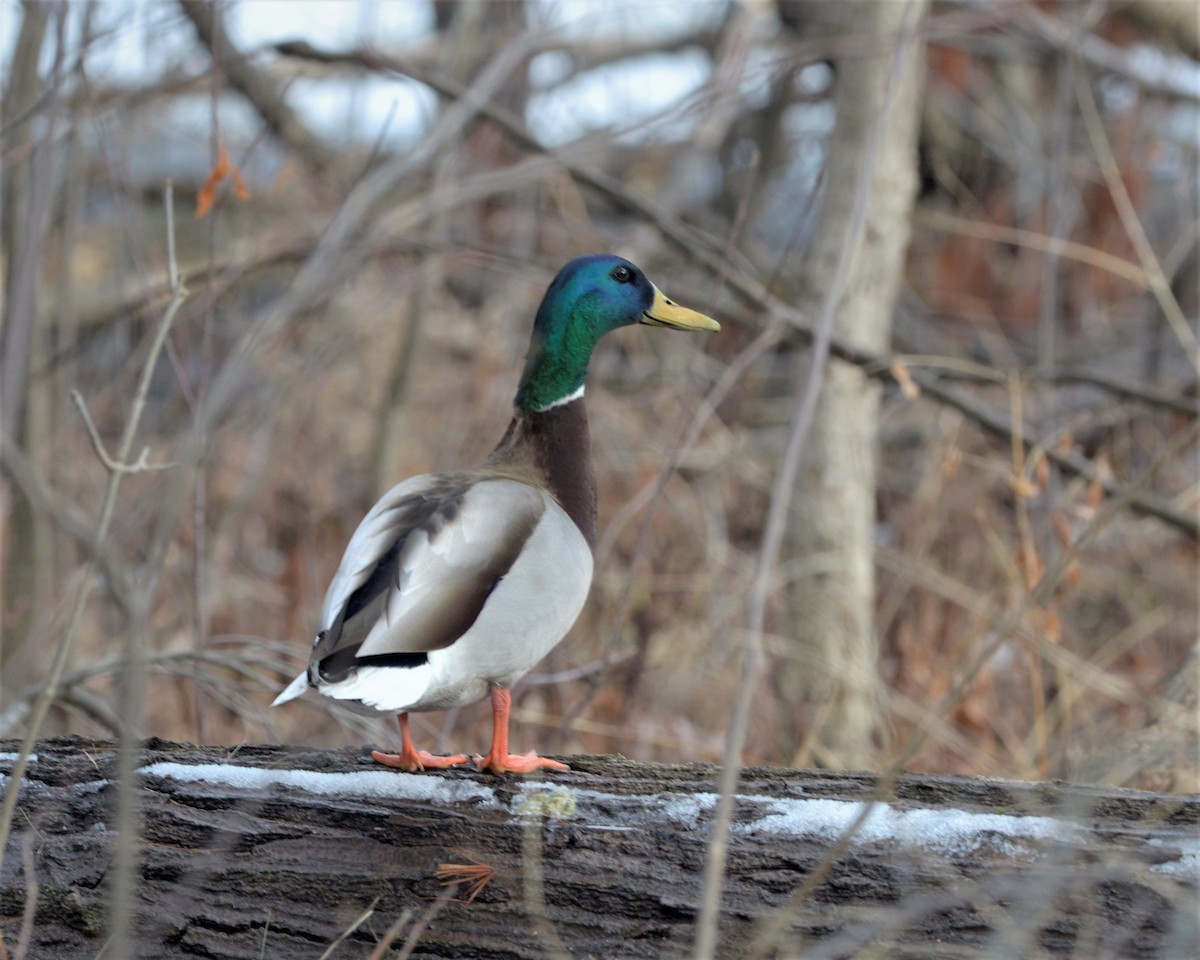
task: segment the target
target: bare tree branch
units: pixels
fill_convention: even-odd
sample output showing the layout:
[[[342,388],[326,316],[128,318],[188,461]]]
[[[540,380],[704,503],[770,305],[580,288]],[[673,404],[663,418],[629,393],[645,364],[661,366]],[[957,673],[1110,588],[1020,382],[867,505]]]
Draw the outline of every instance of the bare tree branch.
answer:
[[[87,601],[94,587],[96,563],[89,562],[77,593],[68,624],[52,660],[47,681],[33,708],[25,741],[11,774],[0,813],[0,865],[2,865],[23,778],[32,748],[47,713],[56,696],[59,682],[68,661]],[[172,323],[188,293],[180,282],[174,255],[172,191],[169,182],[165,194],[167,217],[169,260],[168,268],[174,290],[172,300],[163,314],[146,359],[116,456],[117,462],[127,462],[144,410],[152,376],[164,346]],[[114,470],[110,475],[97,523],[96,544],[101,548],[105,542],[115,506],[117,494],[125,474]]]
[[[741,270],[729,270],[722,256],[723,244],[693,227],[684,225],[641,195],[610,176],[582,166],[545,147],[526,128],[521,120],[489,101],[476,103],[477,112],[500,126],[521,145],[536,152],[557,156],[572,176],[622,208],[652,224],[685,255],[718,276],[724,270],[728,288],[756,313],[778,317],[809,343],[815,335],[808,319],[767,290],[744,263],[734,262]],[[328,52],[301,41],[276,45],[276,50],[285,55],[325,62],[400,73],[425,83],[449,98],[463,95],[461,86],[413,68],[407,64],[372,51]],[[924,392],[963,413],[993,435],[1005,440],[1011,439],[1015,426],[1002,414],[940,383],[932,376],[911,370],[912,379]],[[1169,504],[1151,494],[1137,493],[1129,498],[1130,509],[1160,519],[1193,539],[1200,539],[1200,520],[1172,508]],[[872,353],[833,337],[829,351],[835,358],[867,368],[869,375],[880,380],[894,380],[892,357]],[[1052,450],[1046,456],[1068,475],[1096,479],[1100,473],[1081,455]],[[1108,496],[1118,495],[1122,486],[1111,478],[1098,477]],[[1022,442],[1032,451],[1032,431],[1021,430]],[[1144,269],[1129,265],[1144,278]]]
[[[1100,373],[1076,369],[1053,370],[1043,376],[1050,382],[1080,384],[1094,387],[1121,399],[1133,400],[1193,419],[1200,417],[1200,409],[1196,400],[1180,395],[1170,395],[1146,386],[1108,376]]]
[[[114,595],[123,606],[127,606],[131,594],[133,579],[131,573],[97,537],[95,521],[41,477],[33,464],[21,450],[10,442],[0,437],[0,466],[5,474],[21,491],[36,511],[44,515],[83,547],[89,558],[103,573]]]
[[[1197,88],[1176,70],[1159,60],[1135,57],[1131,50],[1118,47],[1092,32],[1079,37],[1069,24],[1031,5],[1022,5],[1019,18],[1031,26],[1037,34],[1060,51],[1077,53],[1091,65],[1107,70],[1133,81],[1149,91],[1189,100],[1198,99]],[[1134,0],[1124,6],[1122,13],[1161,30],[1181,45],[1183,52],[1194,59],[1200,55],[1200,27],[1193,8],[1176,0]]]
[[[915,33],[928,8],[926,0],[909,0],[898,16],[879,2],[864,10],[870,23],[885,34],[884,24],[898,24],[895,49],[890,59],[855,63],[866,88],[879,87],[878,112],[868,119],[866,146],[849,186],[849,216],[842,233],[832,275],[821,293],[820,307],[804,389],[797,396],[783,454],[773,481],[768,512],[746,613],[746,644],[742,654],[738,693],[730,724],[722,767],[720,795],[706,862],[703,899],[694,950],[694,960],[709,960],[717,954],[717,927],[735,795],[740,775],[747,732],[763,666],[762,636],[768,605],[799,476],[802,457],[817,413],[817,404],[824,386],[837,309],[842,305],[852,268],[859,262],[872,190],[876,188],[881,146],[890,128],[909,126],[909,118],[893,114],[899,99],[910,100],[900,109],[916,112],[916,74],[910,63],[917,54]],[[898,97],[898,92],[907,89],[909,98]],[[915,161],[912,175],[915,192]],[[843,114],[838,121],[850,122]]]
[[[1147,284],[1180,344],[1186,352],[1194,370],[1200,375],[1200,345],[1171,289],[1170,283],[1140,221],[1137,211],[1126,187],[1101,120],[1090,83],[1084,71],[1078,70],[1075,79],[1076,92],[1084,125],[1120,220],[1146,274]]]
[[[119,462],[109,455],[88,410],[82,395],[76,390],[71,390],[71,398],[80,413],[97,456],[110,472],[133,473],[148,472],[158,470],[170,469],[175,465],[170,463],[154,464],[148,462],[150,450],[148,446],[143,448],[136,462],[132,463]]]
[[[224,26],[220,4],[201,0],[180,0],[180,8],[192,23],[198,36],[232,86],[243,94],[274,134],[295,151],[313,174],[326,173],[334,163],[335,156],[304,124],[287,103],[277,82],[268,74],[254,66],[233,44]]]

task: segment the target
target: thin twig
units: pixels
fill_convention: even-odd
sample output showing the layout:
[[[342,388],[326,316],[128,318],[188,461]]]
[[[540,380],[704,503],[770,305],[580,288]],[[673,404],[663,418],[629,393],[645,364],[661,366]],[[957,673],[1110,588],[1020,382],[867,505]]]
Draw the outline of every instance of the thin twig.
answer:
[[[253,369],[258,353],[269,339],[297,315],[309,309],[363,264],[356,247],[386,199],[404,180],[433,161],[448,142],[460,134],[483,109],[491,91],[497,88],[512,72],[525,63],[537,37],[532,34],[506,45],[478,75],[465,96],[441,113],[434,126],[413,149],[370,172],[348,197],[327,225],[315,248],[278,299],[246,331],[214,379],[183,441],[178,461],[185,466],[197,463],[204,454],[206,444]],[[187,490],[181,472],[163,493],[156,523],[146,555],[147,576],[160,577],[163,559],[172,542],[183,511]]]
[[[329,944],[318,960],[328,960],[339,945],[374,914],[376,906],[381,898],[377,896],[365,910]]]
[[[401,914],[389,927],[366,960],[382,960],[405,926],[412,920],[413,910],[407,907]]]
[[[623,510],[624,517],[615,518],[605,531],[604,537],[595,552],[598,566],[602,564],[625,518],[631,517],[645,508],[633,547],[625,562],[627,572],[610,621],[613,625],[609,632],[612,639],[605,650],[605,661],[611,667],[625,655],[617,648],[628,616],[639,565],[652,531],[656,507],[684,454],[690,449],[726,394],[737,383],[744,368],[735,358],[721,378],[726,390],[721,392],[720,383],[699,399],[693,411],[682,410],[679,419],[682,430],[677,427],[673,432],[682,438],[672,447],[669,456],[654,478]],[[709,312],[715,312],[714,308],[724,284],[724,277],[741,236],[759,170],[759,158],[756,152],[748,181],[739,200],[735,217],[709,297]],[[560,743],[566,731],[600,689],[599,682],[593,681],[585,694],[564,717],[554,741]],[[776,328],[766,328],[740,356],[756,358],[778,337]],[[644,644],[638,644],[633,653],[636,661],[630,672],[636,676],[644,653]],[[731,376],[730,369],[738,371]]]
[[[1194,425],[1160,451],[1158,457],[1124,490],[1124,498],[1110,498],[1093,516],[1087,525],[1056,561],[1049,567],[1034,586],[1000,620],[957,682],[929,712],[930,719],[917,727],[877,782],[861,813],[806,877],[804,884],[793,894],[786,905],[760,924],[761,929],[748,954],[748,960],[761,960],[772,953],[802,905],[825,879],[868,817],[872,808],[891,794],[896,782],[942,720],[950,715],[965,699],[981,670],[1022,626],[1030,611],[1044,604],[1052,596],[1065,574],[1081,553],[1116,516],[1128,506],[1128,500],[1151,481],[1158,470],[1177,456],[1200,436],[1200,425]],[[1039,652],[1045,652],[1054,645],[1047,643]]]
[[[1200,418],[1200,406],[1196,399],[1179,393],[1171,393],[1090,370],[1071,367],[1063,367],[1038,371],[1022,372],[1022,378],[1027,384],[1075,384],[1089,386],[1122,400],[1135,400],[1149,407],[1158,408],[1192,419]],[[1004,385],[1008,379],[1003,370],[955,357],[935,355],[892,354],[888,363],[899,363],[909,371],[916,367],[932,368],[941,380],[994,385]],[[895,370],[875,370],[875,365],[868,363],[863,368],[867,375],[878,378],[883,373],[894,379]]]
[[[1159,306],[1194,368],[1200,373],[1200,345],[1171,289],[1170,284],[1143,228],[1127,189],[1103,126],[1086,72],[1081,67],[1075,71],[1075,86],[1083,122],[1119,218],[1146,275],[1148,286],[1158,302]]]
[[[118,838],[111,871],[110,934],[115,957],[132,956],[131,942],[138,876],[138,849],[140,793],[136,772],[140,739],[142,735],[146,665],[144,659],[154,581],[143,578],[138,581],[129,611],[129,624],[126,639],[122,725],[117,763],[118,787],[114,827]],[[172,322],[187,293],[181,283],[176,257],[172,184],[168,180],[164,197],[166,226],[167,269],[172,289],[172,299],[154,337],[131,408],[130,419],[116,459],[121,463],[127,462],[134,434],[141,419],[152,378],[160,356],[166,345]]]
[[[543,950],[551,960],[568,960],[569,952],[548,915],[545,894],[545,878],[544,859],[541,852],[543,837],[543,816],[539,814],[530,814],[524,826],[522,840],[522,851],[523,855],[522,876],[527,911],[532,920]]]
[[[402,948],[396,956],[395,960],[408,960],[418,944],[421,937],[429,925],[453,898],[454,887],[446,887],[414,925]]]
[[[59,682],[69,659],[82,619],[84,609],[95,585],[95,574],[99,565],[92,559],[85,569],[66,630],[55,653],[45,684],[32,710],[27,733],[16,762],[13,766],[0,815],[0,867],[2,864],[20,788],[32,750],[46,716],[57,694]],[[162,316],[152,341],[115,459],[119,463],[127,462],[143,414],[152,377],[174,319],[187,297],[187,291],[178,280],[178,270],[170,256],[175,251],[171,235],[174,229],[172,184],[166,181],[165,197],[169,260],[168,271],[173,281],[172,298]],[[114,511],[118,491],[125,473],[119,470],[110,473],[96,528],[95,543],[98,551],[103,548]]]
[[[12,960],[24,960],[32,940],[40,889],[40,885],[37,876],[37,867],[34,855],[34,833],[25,834],[22,847],[23,861],[23,868],[25,875],[25,901],[22,913],[22,925]]]
[[[108,470],[115,473],[137,473],[174,468],[174,463],[152,464],[148,462],[150,448],[144,446],[137,461],[133,464],[123,463],[112,458],[108,453],[87,408],[85,400],[77,389],[71,389],[70,396],[80,413],[97,456]]]
[[[1147,270],[1137,264],[1087,245],[1033,231],[956,216],[943,211],[925,208],[914,212],[914,223],[916,227],[990,241],[1000,244],[1012,244],[1088,265],[1125,279],[1139,288],[1151,287],[1151,280]]]
[[[1093,387],[1111,394],[1121,399],[1135,400],[1152,407],[1158,407],[1193,419],[1200,416],[1200,407],[1195,399],[1166,393],[1149,387],[1086,370],[1063,369],[1050,371],[1042,378],[1057,383],[1074,383]]]
[[[1092,30],[1081,35],[1073,26],[1031,4],[1011,4],[1017,15],[1014,19],[1018,24],[1024,21],[1054,50],[1078,56],[1104,71],[1110,71],[1132,81],[1149,92],[1190,101],[1200,100],[1190,70],[1177,68],[1169,56],[1141,57],[1138,44],[1122,47],[1108,41]],[[1048,10],[1069,10],[1071,6],[1063,5],[1057,8],[1049,5]]]
[[[719,789],[720,797],[712,824],[694,952],[695,960],[709,960],[715,955],[721,892],[726,864],[729,831],[749,720],[763,663],[762,632],[768,598],[795,489],[802,454],[814,416],[829,357],[835,311],[841,299],[865,231],[866,213],[881,143],[914,38],[913,32],[922,9],[921,0],[910,0],[903,15],[881,108],[871,130],[869,145],[862,158],[855,186],[854,202],[833,277],[827,287],[818,316],[807,381],[794,412],[788,438],[772,488],[770,504],[747,611],[747,643],[743,649],[738,694],[730,723]]]
[[[116,600],[127,608],[132,589],[133,576],[129,568],[96,540],[95,521],[42,477],[26,453],[14,444],[0,437],[0,466],[36,510],[47,517],[81,546],[103,575]]]
[[[260,943],[259,960],[265,960],[271,917],[271,912],[269,908],[266,913],[266,917],[264,922],[262,936]]]
[[[477,103],[478,112],[496,124],[526,149],[557,158],[576,180],[605,197],[616,206],[654,225],[661,235],[687,257],[715,274],[727,268],[719,242],[692,226],[682,224],[651,201],[614,178],[572,161],[565,150],[553,151],[541,144],[517,117],[491,102]],[[374,71],[391,71],[416,78],[449,98],[464,96],[461,87],[374,52],[332,52],[319,50],[304,42],[278,44],[275,49],[281,54],[323,62],[347,64]],[[815,335],[807,317],[784,302],[750,274],[730,271],[725,279],[726,288],[768,324],[782,322],[809,343]],[[912,379],[923,392],[960,412],[1006,442],[1014,431],[1006,419],[978,402],[949,389],[928,376],[913,374]],[[1086,247],[1059,246],[1050,238],[1031,232],[1008,237],[1011,242],[1023,241],[1039,249],[1053,248],[1062,256],[1077,255],[1115,272],[1128,275],[1131,282],[1148,283],[1145,269]],[[1200,521],[1152,495],[1140,492],[1127,502],[1132,510],[1160,519],[1193,539],[1200,539]],[[894,380],[892,358],[832,337],[829,352],[841,361],[863,367],[873,379]],[[1082,456],[1052,452],[1048,458],[1067,475],[1092,479],[1098,474],[1093,465]],[[1109,477],[1100,479],[1110,497],[1121,494],[1122,487]],[[964,230],[980,226],[971,220],[957,221]]]
[[[1099,484],[1109,498],[1117,498],[1128,507],[1144,514],[1156,517],[1195,540],[1200,538],[1200,519],[1195,514],[1179,510],[1168,501],[1142,489],[1123,484],[1100,470],[1095,463],[1074,450],[1065,450],[1055,446],[1043,450],[1047,460],[1066,473]],[[1014,426],[1002,415],[997,413],[976,399],[949,388],[934,378],[912,376],[924,393],[963,413],[988,433],[1002,440],[1008,440],[1015,432]],[[1022,432],[1025,442],[1034,443],[1027,427]]]
[[[275,77],[260,68],[235,45],[226,28],[223,8],[219,5],[198,0],[180,0],[180,8],[191,22],[202,44],[230,85],[242,94],[276,136],[296,153],[314,176],[320,177],[334,165],[335,155],[308,127],[288,103],[281,85]]]

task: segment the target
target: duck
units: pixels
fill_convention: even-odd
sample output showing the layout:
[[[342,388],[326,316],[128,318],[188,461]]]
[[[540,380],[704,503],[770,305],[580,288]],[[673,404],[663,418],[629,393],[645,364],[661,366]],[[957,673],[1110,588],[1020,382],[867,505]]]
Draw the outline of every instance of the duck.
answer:
[[[276,707],[313,690],[360,712],[398,715],[400,752],[371,751],[375,762],[405,771],[440,770],[469,763],[466,755],[436,755],[414,748],[409,728],[409,713],[449,709],[490,698],[494,731],[488,753],[471,757],[476,769],[497,774],[569,769],[565,763],[533,753],[511,754],[508,745],[513,686],[568,634],[584,606],[592,581],[597,515],[596,483],[584,399],[585,378],[594,347],[609,332],[634,323],[692,331],[719,331],[716,320],[669,299],[631,261],[612,254],[593,254],[572,259],[556,274],[538,308],[510,422],[494,450],[482,463],[465,469],[412,477],[393,487],[370,509],[351,537],[323,600],[321,623],[304,670],[273,700]]]

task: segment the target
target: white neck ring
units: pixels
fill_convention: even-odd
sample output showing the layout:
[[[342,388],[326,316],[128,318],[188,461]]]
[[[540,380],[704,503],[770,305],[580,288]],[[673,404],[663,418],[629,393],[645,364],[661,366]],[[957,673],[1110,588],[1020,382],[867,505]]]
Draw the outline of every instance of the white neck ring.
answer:
[[[584,385],[580,385],[578,389],[544,407],[538,408],[536,412],[545,412],[552,409],[566,404],[584,396]]]

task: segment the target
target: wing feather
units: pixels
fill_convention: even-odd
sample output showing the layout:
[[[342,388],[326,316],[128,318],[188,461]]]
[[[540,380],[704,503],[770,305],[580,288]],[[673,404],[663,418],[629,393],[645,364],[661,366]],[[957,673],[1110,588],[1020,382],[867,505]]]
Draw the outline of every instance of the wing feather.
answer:
[[[550,502],[544,492],[516,480],[455,476],[414,478],[389,492],[369,513],[352,538],[325,600],[325,629],[319,634],[310,661],[323,681],[335,682],[363,663],[418,665],[429,652],[448,647],[471,628],[495,587],[516,561]]]

